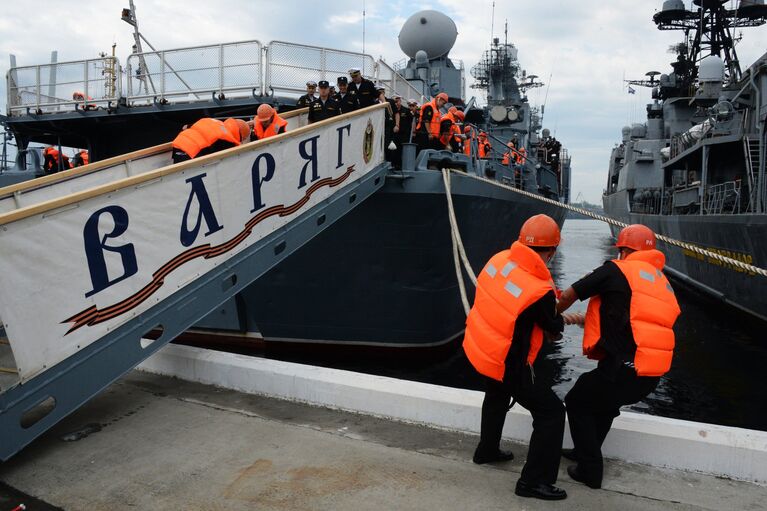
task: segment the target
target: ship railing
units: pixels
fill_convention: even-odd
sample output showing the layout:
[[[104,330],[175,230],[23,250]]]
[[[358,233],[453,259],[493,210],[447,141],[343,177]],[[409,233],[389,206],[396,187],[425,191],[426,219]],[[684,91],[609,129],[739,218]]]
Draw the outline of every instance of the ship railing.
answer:
[[[423,103],[425,99],[419,90],[414,87],[393,68],[388,65],[384,61],[379,59],[375,64],[375,69],[374,76],[375,80],[385,86],[387,91],[386,94],[388,98],[396,94],[400,95],[403,99],[403,103],[409,100],[414,100]]]
[[[707,186],[703,204],[703,213],[708,215],[731,214],[736,213],[740,211],[741,195],[741,180],[735,180]]]
[[[54,113],[84,109],[88,110],[100,107],[108,107],[110,103],[115,102],[122,96],[121,69],[119,59],[110,56],[101,58],[28,66],[14,67],[9,70],[7,77],[7,113],[11,116],[16,115]]]
[[[420,92],[402,77],[397,71],[382,60],[377,61],[367,54],[273,40],[267,47],[265,90],[283,95],[296,96],[305,94],[307,80],[327,80],[335,87],[338,76],[347,76],[350,68],[359,68],[362,75],[382,84],[387,89],[387,96],[398,94],[405,100],[413,99],[420,102],[424,100]]]
[[[168,50],[146,52],[129,55],[126,66],[127,100],[129,105],[157,102],[164,103],[204,100],[214,97],[220,99],[263,94],[262,66],[263,56],[262,45],[257,39],[223,44],[195,46]]]
[[[267,48],[265,89],[271,93],[275,94],[299,96],[305,94],[307,80],[328,80],[334,87],[338,76],[347,76],[350,68],[359,68],[362,74],[369,77],[374,75],[376,62],[370,55],[321,47],[278,41],[271,41]]]

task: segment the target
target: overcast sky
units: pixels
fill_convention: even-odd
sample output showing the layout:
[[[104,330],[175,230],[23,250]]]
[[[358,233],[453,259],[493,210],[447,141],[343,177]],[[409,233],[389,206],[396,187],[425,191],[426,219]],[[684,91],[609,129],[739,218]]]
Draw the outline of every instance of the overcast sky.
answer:
[[[622,125],[644,121],[644,105],[650,101],[649,89],[639,89],[636,95],[628,95],[622,81],[626,78],[640,78],[650,69],[668,73],[674,56],[666,52],[671,44],[681,41],[681,31],[658,32],[651,19],[663,0],[500,0],[495,2],[494,33],[503,40],[504,21],[508,20],[508,41],[518,46],[520,63],[531,74],[537,74],[549,86],[544,123],[570,151],[573,158],[573,201],[580,193],[590,202],[601,202],[610,150],[619,139]],[[142,34],[158,49],[256,39],[264,43],[275,40],[362,51],[363,43],[362,2],[347,0],[318,1],[204,0],[136,0],[136,8]],[[127,0],[76,0],[68,2],[49,0],[31,0],[24,2],[4,0],[0,22],[0,70],[4,76],[9,66],[9,54],[15,54],[19,66],[46,63],[52,50],[58,50],[58,62],[95,57],[116,42],[118,59],[124,64],[133,44],[131,27],[120,20],[120,10],[129,5]],[[460,34],[449,57],[463,61],[468,70],[475,65],[491,41],[492,0],[445,0],[430,2],[395,0],[366,0],[365,4],[365,52],[392,63],[405,58],[396,41],[402,24],[411,15],[422,9],[436,9],[452,17]],[[767,27],[745,29],[737,50],[744,69],[767,50]],[[530,90],[530,102],[542,104],[547,88]],[[0,88],[0,109],[5,113],[6,85],[4,79]],[[467,89],[467,99],[478,91]]]

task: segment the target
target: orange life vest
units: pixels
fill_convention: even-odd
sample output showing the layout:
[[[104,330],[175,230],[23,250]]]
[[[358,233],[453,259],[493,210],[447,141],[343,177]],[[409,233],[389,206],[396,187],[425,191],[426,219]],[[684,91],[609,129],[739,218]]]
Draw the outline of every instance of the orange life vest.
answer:
[[[673,326],[680,312],[673,290],[666,277],[661,271],[665,263],[665,257],[658,249],[632,252],[624,260],[613,260],[626,278],[631,289],[630,314],[630,323],[635,343],[637,347],[633,363],[639,376],[662,376],[670,369],[675,341]],[[583,352],[588,358],[599,359],[605,354],[596,346],[601,336],[600,315],[601,297],[595,296],[590,299],[584,324]]]
[[[84,166],[89,164],[89,155],[87,150],[83,150],[76,153],[80,156],[81,166]]]
[[[491,145],[488,141],[486,137],[480,137],[478,144],[478,154],[480,159],[488,158],[491,150]]]
[[[516,163],[520,165],[524,165],[526,161],[526,150],[524,147],[520,147],[517,151],[516,156]]]
[[[440,131],[440,125],[442,117],[439,107],[437,105],[437,99],[433,98],[430,102],[422,106],[420,110],[418,123],[416,127],[417,131],[421,129],[423,118],[423,112],[426,107],[431,107],[432,111],[432,117],[427,129],[428,133],[435,137],[439,137]]]
[[[512,150],[513,152],[515,145],[511,142],[510,141],[507,145],[508,149],[504,154],[502,160],[502,164],[505,165],[509,165],[512,155]]]
[[[476,139],[476,135],[475,130],[471,129],[470,133],[466,134],[467,138],[463,142],[463,153],[467,156],[471,156],[471,145],[472,141]]]
[[[447,131],[442,132],[440,128],[439,138],[440,142],[446,147],[447,147],[454,132],[453,128],[456,127],[456,120],[452,113],[448,112],[447,114],[441,117],[440,124],[448,119],[451,123]]]
[[[474,304],[467,318],[463,348],[468,358],[477,371],[484,375],[502,382],[505,371],[505,361],[512,342],[516,320],[522,312],[550,291],[555,290],[549,270],[539,255],[527,246],[515,241],[510,248],[493,256],[479,275]],[[527,360],[528,364],[533,364],[542,345],[543,331],[536,323],[533,328]]]
[[[223,122],[212,118],[203,118],[194,123],[191,127],[181,132],[172,143],[173,147],[185,152],[190,158],[194,158],[198,155],[200,151],[212,145],[218,141],[222,140],[233,143],[235,145],[240,145],[239,138],[235,138],[232,134],[225,126]]]
[[[254,120],[254,133],[257,140],[259,140],[277,135],[279,129],[287,126],[288,122],[282,118],[276,113],[274,113],[271,124],[265,129],[257,117]]]

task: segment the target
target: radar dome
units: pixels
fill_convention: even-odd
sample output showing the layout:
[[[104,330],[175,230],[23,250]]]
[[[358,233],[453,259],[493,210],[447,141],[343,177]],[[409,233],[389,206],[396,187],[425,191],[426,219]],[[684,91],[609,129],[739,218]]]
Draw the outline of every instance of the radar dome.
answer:
[[[662,11],[676,11],[685,10],[684,4],[682,0],[667,0],[663,2]]]
[[[699,69],[699,82],[722,82],[724,79],[724,64],[721,58],[717,56],[708,56],[701,61]]]
[[[447,55],[457,38],[457,27],[451,18],[440,12],[432,10],[424,10],[411,15],[404,24],[398,36],[400,48],[409,57],[413,59],[419,50],[424,50],[430,59],[434,59]]]

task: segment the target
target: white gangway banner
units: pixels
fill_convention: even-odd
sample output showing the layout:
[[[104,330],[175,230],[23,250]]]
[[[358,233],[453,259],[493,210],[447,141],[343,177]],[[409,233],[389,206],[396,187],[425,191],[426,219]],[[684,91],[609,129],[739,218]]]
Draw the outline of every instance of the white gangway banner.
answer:
[[[372,108],[294,130],[274,138],[245,145],[13,211],[0,215],[0,311],[22,383],[73,355],[229,259],[375,168],[383,161],[384,110]]]

